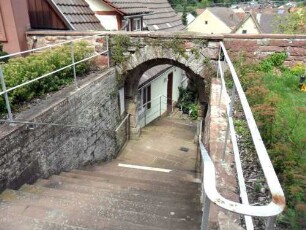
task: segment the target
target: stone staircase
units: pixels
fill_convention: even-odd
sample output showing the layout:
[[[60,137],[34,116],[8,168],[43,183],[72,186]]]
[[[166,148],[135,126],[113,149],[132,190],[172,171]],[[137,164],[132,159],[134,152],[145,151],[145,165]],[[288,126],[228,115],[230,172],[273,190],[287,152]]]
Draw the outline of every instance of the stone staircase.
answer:
[[[140,169],[130,166],[131,162],[128,153],[134,153],[128,145],[126,149],[127,153],[111,162],[62,173],[58,175],[54,175],[47,179],[40,179],[32,185],[25,184],[18,190],[5,190],[0,196],[0,230],[52,230],[56,229],[79,230],[100,229],[111,230],[157,230],[166,229],[189,230],[199,230],[201,223],[200,185],[195,178],[194,170],[170,168],[169,172],[156,171]],[[177,152],[176,159],[181,165],[182,161],[178,154],[186,158],[186,153]],[[178,165],[173,163],[175,152],[172,156],[171,165]],[[150,155],[150,159],[155,168],[157,161],[153,162]],[[148,137],[148,133],[144,133],[148,140],[153,141]],[[168,145],[168,151],[173,152]],[[172,131],[171,138],[175,136]],[[154,136],[159,139],[159,134]],[[163,162],[159,157],[158,162]],[[182,137],[178,137],[183,143]],[[134,164],[140,165],[138,161]],[[182,135],[186,136],[186,131]],[[164,156],[168,156],[165,151]]]

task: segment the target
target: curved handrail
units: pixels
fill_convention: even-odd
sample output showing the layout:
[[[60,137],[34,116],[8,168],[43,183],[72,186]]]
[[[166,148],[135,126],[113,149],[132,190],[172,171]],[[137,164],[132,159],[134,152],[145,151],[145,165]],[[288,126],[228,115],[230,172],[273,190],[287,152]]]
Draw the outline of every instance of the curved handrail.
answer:
[[[275,198],[267,205],[261,206],[257,206],[247,205],[236,202],[231,201],[224,197],[217,191],[216,184],[216,178],[215,167],[212,161],[201,140],[202,135],[200,135],[199,141],[201,152],[202,157],[204,165],[203,180],[205,193],[210,201],[223,208],[230,211],[241,214],[251,216],[266,217],[275,216],[279,214],[284,210],[285,204],[278,199],[280,198]]]

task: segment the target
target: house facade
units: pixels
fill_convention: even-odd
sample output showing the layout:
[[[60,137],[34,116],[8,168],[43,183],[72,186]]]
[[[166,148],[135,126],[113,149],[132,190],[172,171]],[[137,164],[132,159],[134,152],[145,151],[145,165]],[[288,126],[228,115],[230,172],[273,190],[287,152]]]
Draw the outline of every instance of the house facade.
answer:
[[[240,21],[239,17],[236,15],[232,9],[223,7],[209,7],[192,22],[187,26],[187,30],[192,32],[196,32],[210,34],[214,34],[231,33],[232,30],[237,26]]]
[[[130,31],[139,31],[143,30],[143,16],[147,14],[151,11],[144,5],[146,4],[141,4],[137,1],[131,1],[103,0],[85,0],[89,5],[91,9],[99,20],[102,25],[106,30],[113,31],[123,30]]]
[[[29,48],[27,43],[26,32],[31,29],[40,30],[63,30],[86,31],[90,31],[105,30],[96,17],[94,12],[90,9],[88,4],[83,0],[56,1],[50,0],[0,0],[0,41],[3,45],[4,51],[11,53],[23,51]]]
[[[184,71],[179,68],[168,65],[160,65],[152,68],[145,72],[140,81],[138,89],[138,123],[140,127],[143,127],[151,122],[161,115],[167,112],[171,112],[177,101],[179,96],[179,86],[187,86],[187,78],[184,74]]]
[[[247,15],[243,21],[242,20],[240,24],[236,25],[238,26],[230,33],[241,34],[258,34],[262,33],[260,26],[257,21],[255,17],[251,14],[247,14]]]
[[[187,30],[189,31],[210,34],[227,34],[231,33],[242,34],[257,34],[261,33],[260,25],[258,23],[255,16],[250,13],[245,13],[240,11],[236,12],[232,8],[218,7],[209,7],[202,13],[191,23],[188,25]]]
[[[0,43],[2,43],[4,51],[11,53],[22,51],[27,49],[27,43],[25,34],[27,30],[31,28],[30,22],[28,14],[28,10],[27,1],[21,0],[0,0]]]

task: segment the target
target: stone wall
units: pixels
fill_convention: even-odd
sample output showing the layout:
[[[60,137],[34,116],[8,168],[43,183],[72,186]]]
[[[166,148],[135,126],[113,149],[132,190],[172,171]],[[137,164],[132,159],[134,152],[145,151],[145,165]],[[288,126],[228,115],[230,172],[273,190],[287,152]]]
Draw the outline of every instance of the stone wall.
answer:
[[[39,177],[46,177],[66,170],[70,170],[90,163],[109,160],[115,157],[125,141],[125,125],[121,130],[118,135],[115,131],[122,118],[119,114],[117,83],[114,68],[103,72],[92,73],[87,77],[79,82],[80,87],[77,89],[73,86],[68,87],[40,101],[29,109],[19,114],[15,119],[17,120],[43,122],[69,125],[82,126],[78,128],[74,128],[62,126],[40,125],[33,127],[26,125],[19,125],[15,126],[3,125],[0,126],[0,191],[6,188],[16,188],[25,183],[31,182],[35,180]]]
[[[257,61],[266,57],[270,54],[276,52],[285,52],[289,55],[285,63],[288,66],[292,66],[300,62],[306,62],[306,36],[302,35],[263,35],[224,35],[224,43],[227,50],[232,58],[236,58],[241,52],[248,59]]]

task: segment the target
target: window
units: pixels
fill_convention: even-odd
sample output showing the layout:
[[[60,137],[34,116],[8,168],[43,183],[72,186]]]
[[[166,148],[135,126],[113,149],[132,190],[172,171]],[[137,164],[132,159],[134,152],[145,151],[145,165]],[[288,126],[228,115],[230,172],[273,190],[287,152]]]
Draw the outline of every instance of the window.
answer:
[[[126,31],[130,30],[129,29],[129,24],[128,20],[123,19],[122,22],[122,26],[121,30]]]
[[[141,18],[134,18],[133,21],[133,31],[141,31]]]
[[[208,23],[208,21],[205,21],[206,26]]]
[[[247,34],[247,30],[242,30],[242,34]]]
[[[142,107],[145,108],[150,109],[151,107],[151,85],[149,85],[143,88],[142,89]]]

